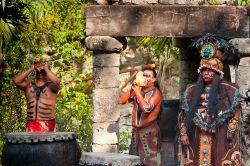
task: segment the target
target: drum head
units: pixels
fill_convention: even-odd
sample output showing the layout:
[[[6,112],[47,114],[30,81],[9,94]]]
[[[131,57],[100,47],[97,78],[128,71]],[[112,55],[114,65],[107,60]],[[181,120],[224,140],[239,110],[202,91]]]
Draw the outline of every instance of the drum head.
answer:
[[[76,139],[77,135],[76,133],[72,132],[17,132],[13,133],[8,133],[5,137],[6,141],[9,143],[30,143],[43,142],[47,142],[64,141],[72,140]]]

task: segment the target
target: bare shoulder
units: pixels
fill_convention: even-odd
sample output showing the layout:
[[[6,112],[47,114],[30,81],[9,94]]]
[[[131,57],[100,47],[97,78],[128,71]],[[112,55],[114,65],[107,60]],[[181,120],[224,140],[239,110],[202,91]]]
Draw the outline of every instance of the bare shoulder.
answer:
[[[161,93],[160,89],[159,89],[156,87],[152,88],[149,92],[153,92],[154,94],[161,95]]]
[[[47,82],[48,85],[47,85],[51,90],[53,93],[58,93],[59,89],[60,91],[60,86],[56,84],[55,84],[52,82]]]
[[[152,95],[156,97],[161,99],[162,98],[162,94],[160,90],[161,89],[159,89],[155,87],[150,91],[148,92],[153,92]]]
[[[25,90],[29,89],[30,85],[31,87],[31,82],[27,80],[24,80],[23,82],[19,84],[17,83],[15,83],[16,87],[21,90],[23,91],[27,91]]]

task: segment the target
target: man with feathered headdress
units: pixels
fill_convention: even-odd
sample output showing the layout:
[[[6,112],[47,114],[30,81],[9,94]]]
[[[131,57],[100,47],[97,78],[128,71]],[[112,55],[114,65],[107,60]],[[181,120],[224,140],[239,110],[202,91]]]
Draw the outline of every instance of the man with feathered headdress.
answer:
[[[200,74],[197,82],[193,84],[188,85],[182,97],[182,108],[179,117],[180,141],[182,145],[183,159],[185,166],[224,166],[228,165],[237,166],[242,164],[241,155],[239,148],[238,125],[238,120],[240,116],[241,108],[239,101],[239,88],[234,84],[223,80],[223,62],[230,60],[232,60],[236,66],[239,64],[239,56],[232,45],[231,45],[226,41],[210,34],[206,34],[192,43],[200,52],[201,57],[202,57],[198,71]]]

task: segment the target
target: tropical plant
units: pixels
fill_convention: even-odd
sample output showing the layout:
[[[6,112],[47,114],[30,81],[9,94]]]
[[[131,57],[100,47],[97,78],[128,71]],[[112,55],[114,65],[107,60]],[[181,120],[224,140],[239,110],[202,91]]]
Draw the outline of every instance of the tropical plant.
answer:
[[[11,0],[7,1],[5,0],[1,0],[0,3],[0,53],[0,108],[1,106],[2,98],[1,94],[2,90],[2,83],[4,75],[4,57],[5,59],[4,52],[4,48],[13,38],[17,36],[21,29],[24,24],[28,23],[28,18],[26,13],[25,15],[25,11],[27,6],[23,1],[19,0]]]
[[[119,133],[119,151],[120,153],[124,153],[128,154],[129,152],[129,147],[131,143],[132,135],[131,131],[127,132],[128,131],[123,131]]]
[[[137,47],[142,47],[144,48],[153,55],[153,57],[157,58],[159,63],[159,64],[163,64],[171,57],[178,59],[178,49],[172,46],[172,38],[168,38],[150,37],[142,37],[140,38],[130,38],[128,43],[131,44],[135,44],[135,43],[139,46]]]
[[[0,12],[0,50],[2,54],[3,49],[3,45],[10,41],[14,36],[16,36],[21,29],[24,24],[28,23],[28,18],[26,12],[25,14],[26,7],[27,9],[27,4],[20,0],[11,0],[7,1],[5,0],[1,0],[0,3],[1,1],[0,7],[1,5]]]
[[[91,76],[91,72],[87,71],[83,71],[85,61],[90,57],[90,53],[83,47],[83,41],[85,37],[84,31],[85,29],[85,17],[83,11],[89,2],[74,0],[59,0],[55,1],[41,0],[22,0],[23,4],[26,4],[24,12],[25,18],[29,18],[22,28],[18,29],[19,35],[15,35],[13,40],[4,45],[3,49],[5,66],[4,75],[0,80],[3,81],[2,88],[2,102],[0,116],[0,154],[4,142],[3,137],[8,132],[24,131],[26,116],[26,105],[24,93],[16,89],[12,81],[14,76],[26,69],[37,59],[45,60],[50,62],[52,69],[61,79],[61,88],[59,95],[57,106],[57,131],[74,131],[80,134],[78,140],[83,150],[90,151],[92,134],[91,121],[91,114],[92,110],[91,103],[91,93],[83,94],[82,89],[88,84],[80,80],[85,77]],[[28,79],[33,79],[35,74],[31,74]],[[72,80],[77,80],[77,82],[68,83]]]

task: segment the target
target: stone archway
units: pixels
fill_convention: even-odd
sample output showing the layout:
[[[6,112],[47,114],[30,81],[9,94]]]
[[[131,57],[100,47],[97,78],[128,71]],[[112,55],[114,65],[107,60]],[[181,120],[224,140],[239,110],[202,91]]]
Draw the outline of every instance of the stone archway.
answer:
[[[93,125],[94,132],[93,139],[93,152],[117,152],[118,146],[118,138],[119,112],[114,112],[117,108],[114,102],[119,93],[116,80],[119,75],[119,65],[118,60],[123,47],[123,43],[113,37],[133,36],[131,37],[142,36],[176,37],[176,46],[181,49],[181,57],[180,61],[181,65],[180,86],[180,95],[183,91],[183,88],[189,83],[195,80],[197,76],[193,74],[199,64],[199,59],[194,57],[186,45],[189,41],[192,38],[209,32],[228,39],[235,38],[249,38],[249,17],[248,15],[249,7],[224,6],[192,6],[188,5],[188,1],[185,1],[187,5],[153,5],[97,5],[89,7],[86,12],[87,20],[87,37],[86,42],[88,49],[93,51],[94,61],[94,102]],[[103,140],[103,136],[110,136],[110,140]],[[105,97],[103,93],[109,94]],[[149,3],[152,1],[145,1]]]

